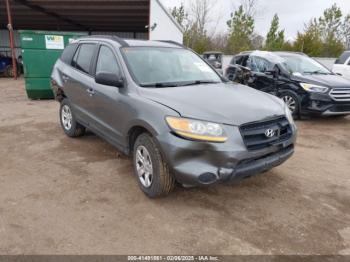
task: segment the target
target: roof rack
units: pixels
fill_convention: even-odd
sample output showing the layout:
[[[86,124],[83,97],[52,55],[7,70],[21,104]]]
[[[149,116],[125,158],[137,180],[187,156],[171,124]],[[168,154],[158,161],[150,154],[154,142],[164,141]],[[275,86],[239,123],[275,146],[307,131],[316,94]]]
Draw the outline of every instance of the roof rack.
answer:
[[[156,40],[159,42],[167,43],[171,44],[185,48],[188,48],[186,46],[182,44],[172,40]]]
[[[117,36],[113,35],[88,35],[90,36],[85,36],[82,38],[100,38],[107,39],[115,41],[121,45],[123,47],[129,47],[129,44],[123,39]]]

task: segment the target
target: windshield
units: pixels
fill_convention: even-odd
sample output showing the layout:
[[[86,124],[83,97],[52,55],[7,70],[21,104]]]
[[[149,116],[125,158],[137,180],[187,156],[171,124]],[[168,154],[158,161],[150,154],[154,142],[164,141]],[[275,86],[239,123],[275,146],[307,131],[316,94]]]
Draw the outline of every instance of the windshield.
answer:
[[[295,74],[331,74],[331,72],[325,67],[313,59],[309,57],[302,55],[297,55],[281,54],[280,57],[282,57],[284,61],[283,60],[282,64],[290,73]]]
[[[127,61],[129,68],[135,79],[141,86],[148,87],[158,87],[179,86],[204,83],[216,83],[221,82],[221,79],[216,72],[194,53],[188,50],[179,48],[145,47],[129,47],[122,49]]]

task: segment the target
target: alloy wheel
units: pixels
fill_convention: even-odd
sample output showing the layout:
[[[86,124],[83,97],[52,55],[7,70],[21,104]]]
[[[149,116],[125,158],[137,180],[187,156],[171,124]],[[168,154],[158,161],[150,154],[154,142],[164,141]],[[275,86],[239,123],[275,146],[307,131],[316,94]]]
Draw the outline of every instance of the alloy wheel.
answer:
[[[295,112],[296,108],[296,101],[292,96],[286,95],[282,97],[283,100],[289,109],[292,113]]]
[[[141,183],[145,188],[149,188],[152,184],[153,180],[153,166],[151,158],[149,153],[147,149],[143,146],[139,146],[136,150],[136,155],[135,160],[136,168],[139,179]]]
[[[67,131],[71,129],[72,127],[72,113],[70,107],[68,105],[64,105],[61,110],[61,117],[62,123],[64,127]]]

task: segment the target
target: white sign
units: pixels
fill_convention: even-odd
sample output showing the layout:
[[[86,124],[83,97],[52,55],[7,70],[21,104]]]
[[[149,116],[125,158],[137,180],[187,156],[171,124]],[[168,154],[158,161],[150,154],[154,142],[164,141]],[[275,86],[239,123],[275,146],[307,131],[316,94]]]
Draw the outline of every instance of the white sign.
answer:
[[[64,40],[63,36],[51,35],[45,35],[46,50],[47,49],[64,49]]]
[[[22,40],[25,41],[33,41],[33,38],[29,37],[23,37]]]

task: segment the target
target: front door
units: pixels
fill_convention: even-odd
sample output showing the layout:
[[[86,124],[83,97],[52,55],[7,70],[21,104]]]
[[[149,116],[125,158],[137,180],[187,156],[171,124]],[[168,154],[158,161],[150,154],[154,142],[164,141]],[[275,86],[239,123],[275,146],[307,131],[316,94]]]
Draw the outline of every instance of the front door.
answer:
[[[272,71],[274,67],[270,62],[265,59],[260,57],[250,56],[247,62],[247,67],[251,69],[251,80],[250,78],[248,85],[258,90],[269,93],[273,93],[275,91],[276,79]]]
[[[125,94],[126,90],[125,88],[120,88],[112,86],[108,86],[95,83],[94,88],[95,93],[93,101],[94,103],[94,114],[95,114],[99,131],[103,133],[110,140],[115,144],[124,147],[123,141],[122,128],[125,123],[123,123],[125,108],[123,100],[127,99]],[[114,74],[120,77],[122,76],[121,69],[116,55],[113,50],[113,48],[102,44],[99,49],[96,64],[95,76],[101,73],[107,73]]]

